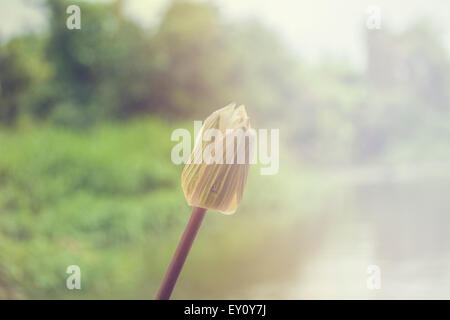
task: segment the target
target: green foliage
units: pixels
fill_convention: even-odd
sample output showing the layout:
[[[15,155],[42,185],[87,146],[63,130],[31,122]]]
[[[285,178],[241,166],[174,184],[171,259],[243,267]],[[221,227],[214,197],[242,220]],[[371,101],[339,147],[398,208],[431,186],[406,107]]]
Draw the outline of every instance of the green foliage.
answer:
[[[83,123],[87,125],[102,119],[125,117],[135,113],[145,108],[153,66],[152,61],[153,51],[147,37],[139,27],[124,17],[120,8],[120,1],[107,4],[81,3],[83,24],[81,30],[70,30],[65,28],[66,8],[71,2],[65,1],[49,1],[51,11],[50,34],[47,48],[48,56],[58,71],[54,81],[55,89],[59,94],[61,105],[54,105],[64,110],[56,110],[55,120],[66,125],[72,122],[76,127]]]
[[[151,298],[155,292],[176,244],[188,218],[191,208],[187,206],[181,187],[181,167],[171,163],[170,154],[174,144],[169,137],[173,128],[161,121],[150,118],[121,125],[105,123],[82,133],[60,127],[21,122],[15,130],[0,130],[0,143],[2,150],[0,161],[0,298],[91,298]],[[246,254],[264,237],[266,227],[270,225],[272,233],[289,219],[298,218],[304,207],[303,201],[299,202],[299,189],[310,195],[316,188],[308,176],[296,174],[294,170],[285,166],[284,173],[272,177],[260,176],[257,167],[252,168],[248,186],[238,213],[231,219],[212,211],[208,214],[198,252],[208,252],[209,261],[194,259],[194,267],[207,262],[210,276],[219,273],[223,260]],[[66,268],[74,264],[81,267],[83,289],[79,293],[65,289]],[[193,284],[189,282],[177,292],[182,294]],[[283,195],[283,199],[273,192],[274,187]],[[189,281],[207,281],[196,276]],[[216,251],[219,242],[223,252]]]
[[[88,127],[101,120],[127,117],[144,112],[158,113],[170,118],[203,117],[215,107],[219,107],[235,99],[253,105],[258,111],[255,120],[282,119],[301,97],[301,87],[304,82],[300,77],[298,65],[275,36],[257,21],[226,23],[213,5],[185,1],[174,1],[152,33],[147,32],[124,16],[119,1],[108,3],[79,2],[82,12],[82,26],[80,30],[68,30],[65,26],[67,1],[49,0],[50,22],[48,34],[45,38],[34,35],[44,45],[27,51],[27,55],[38,62],[41,69],[47,67],[50,71],[47,76],[24,88],[30,98],[24,103],[33,115],[67,126]],[[280,105],[286,106],[280,112]]]
[[[43,40],[34,36],[26,36],[14,39],[2,47],[0,45],[0,122],[7,124],[12,124],[21,113],[27,111],[28,100],[32,94],[34,99],[39,99],[39,94],[36,94],[42,87],[41,83],[46,84],[51,75],[51,65],[44,60],[42,53],[44,42]]]
[[[158,71],[155,76],[154,90],[150,94],[150,101],[153,108],[169,115],[178,117],[187,115],[196,116],[204,116],[210,113],[212,106],[218,108],[233,100],[253,106],[256,112],[254,120],[263,122],[269,119],[281,119],[300,97],[302,81],[299,77],[299,67],[274,34],[257,21],[250,21],[227,23],[219,16],[217,9],[213,6],[187,1],[175,1],[168,9],[155,34],[156,59]],[[280,104],[285,107],[280,111]]]
[[[153,91],[150,95],[151,103],[154,108],[165,108],[161,111],[175,116],[196,115],[204,115],[210,111],[212,106],[220,106],[231,99],[229,84],[232,75],[230,71],[233,57],[232,47],[227,34],[216,9],[208,5],[180,1],[174,3],[167,11],[155,35],[154,41],[157,49],[156,56],[158,71],[155,76]]]
[[[0,161],[0,250],[8,259],[1,259],[0,276],[15,293],[28,296],[44,292],[50,295],[61,292],[65,277],[64,272],[68,265],[77,264],[85,267],[87,277],[98,277],[103,267],[114,263],[114,272],[123,267],[123,272],[130,272],[127,268],[129,261],[125,258],[120,263],[120,257],[126,256],[128,248],[144,244],[149,235],[156,237],[174,223],[185,216],[180,213],[188,211],[179,185],[180,171],[167,160],[171,147],[169,143],[161,144],[160,137],[167,134],[167,128],[156,120],[129,126],[113,126],[105,125],[83,135],[57,128],[26,126],[14,131],[1,131],[0,138],[2,153]],[[109,256],[108,251],[114,251],[115,255]]]

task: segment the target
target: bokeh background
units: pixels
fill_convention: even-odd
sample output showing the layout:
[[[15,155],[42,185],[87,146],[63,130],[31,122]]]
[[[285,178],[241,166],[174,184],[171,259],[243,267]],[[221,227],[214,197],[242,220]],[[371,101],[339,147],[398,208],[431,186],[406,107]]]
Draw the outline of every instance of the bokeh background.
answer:
[[[180,186],[181,168],[170,161],[172,131],[176,128],[193,129],[193,123],[233,100],[246,105],[254,128],[280,128],[280,173],[261,177],[257,166],[252,168],[243,202],[233,217],[209,211],[175,289],[173,298],[201,299],[260,298],[276,299],[359,298],[450,298],[450,26],[448,1],[308,1],[224,0],[208,1],[130,0],[126,1],[0,0],[0,299],[112,299],[153,299],[190,214]],[[81,7],[81,30],[66,29],[66,8],[72,3]],[[66,267],[77,264],[81,269],[81,290],[66,289]],[[378,5],[381,10],[381,28],[372,30],[366,27],[368,5]],[[382,289],[369,291],[367,284],[369,265],[380,266]]]

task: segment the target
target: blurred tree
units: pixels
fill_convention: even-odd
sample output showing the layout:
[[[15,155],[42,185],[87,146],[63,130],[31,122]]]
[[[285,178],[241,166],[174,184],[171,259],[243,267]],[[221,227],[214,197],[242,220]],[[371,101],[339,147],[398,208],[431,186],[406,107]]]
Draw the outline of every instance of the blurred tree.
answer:
[[[254,20],[239,22],[224,22],[217,8],[209,4],[186,1],[173,1],[162,20],[155,37],[156,58],[158,70],[150,97],[151,108],[176,116],[195,115],[203,116],[213,109],[232,101],[247,104],[252,109],[258,121],[282,121],[293,109],[299,111],[303,81],[300,75],[298,63],[277,37],[259,22]]]
[[[14,39],[0,48],[0,121],[7,124],[12,125],[20,113],[20,109],[24,109],[23,103],[27,92],[48,78],[50,74],[49,65],[45,63],[40,54],[42,46],[42,40],[34,36],[26,36]]]
[[[51,13],[48,53],[57,70],[55,88],[59,93],[64,105],[60,110],[56,110],[56,117],[63,120],[67,117],[69,122],[73,117],[78,124],[88,123],[102,118],[115,117],[126,117],[144,109],[152,67],[152,50],[150,44],[143,31],[135,24],[124,17],[122,13],[120,0],[112,3],[79,3],[82,13],[82,25],[81,30],[70,30],[65,27],[65,20],[68,16],[65,11],[69,1],[47,0]]]
[[[276,36],[256,21],[226,23],[214,6],[205,3],[186,1],[172,1],[159,26],[152,33],[148,33],[123,16],[120,1],[109,3],[95,3],[79,2],[82,14],[82,30],[68,30],[66,25],[68,1],[46,0],[50,15],[48,37],[40,37],[40,42],[46,46],[44,52],[41,47],[31,49],[33,57],[48,69],[46,76],[27,88],[27,98],[24,102],[24,108],[41,117],[51,116],[54,121],[67,125],[84,126],[105,118],[127,117],[140,112],[152,112],[176,118],[189,117],[203,117],[212,110],[234,100],[254,108],[257,120],[283,121],[293,110],[300,112],[302,87],[305,82],[301,77],[297,63]],[[25,76],[27,72],[17,72],[20,76]]]
[[[423,103],[429,104],[436,109],[446,109],[450,101],[450,64],[448,58],[448,54],[439,38],[439,33],[428,21],[419,21],[402,33],[396,34],[387,31],[367,32],[368,58],[368,79],[375,88],[388,90],[403,90],[415,100],[419,99]]]
[[[227,37],[225,27],[220,20],[217,9],[211,5],[182,1],[174,1],[167,11],[156,33],[154,41],[157,49],[156,60],[158,69],[152,85],[152,92],[150,92],[150,104],[152,109],[180,117],[187,115],[204,115],[212,109],[225,104],[232,99],[229,84],[231,76],[231,64],[233,60],[233,52]]]
[[[438,32],[429,21],[419,21],[403,32],[398,34],[387,31],[367,31],[367,45],[368,63],[367,74],[369,94],[358,114],[356,126],[358,135],[355,144],[356,154],[358,158],[367,160],[384,153],[396,145],[417,139],[418,135],[425,134],[434,140],[442,135],[442,130],[435,126],[430,126],[430,123],[438,123],[443,119],[450,117],[449,109],[450,101],[450,65],[447,52],[444,47]]]

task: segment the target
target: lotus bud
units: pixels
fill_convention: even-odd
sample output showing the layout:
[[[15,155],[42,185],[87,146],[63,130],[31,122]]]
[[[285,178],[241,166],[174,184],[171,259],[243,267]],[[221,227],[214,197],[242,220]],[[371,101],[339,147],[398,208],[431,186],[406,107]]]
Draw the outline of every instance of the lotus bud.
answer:
[[[253,149],[255,134],[249,123],[249,119],[243,105],[237,106],[233,103],[212,113],[205,121],[198,136],[191,156],[184,168],[182,175],[182,187],[188,204],[192,206],[215,210],[225,214],[233,214],[242,198],[244,189],[247,179]]]

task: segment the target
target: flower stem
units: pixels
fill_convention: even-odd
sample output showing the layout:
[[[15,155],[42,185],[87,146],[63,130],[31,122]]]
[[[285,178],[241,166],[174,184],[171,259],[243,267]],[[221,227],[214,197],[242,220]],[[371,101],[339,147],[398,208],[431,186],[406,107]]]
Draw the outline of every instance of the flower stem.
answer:
[[[158,300],[168,300],[170,297],[179,275],[182,269],[193,242],[199,229],[207,209],[196,207],[194,208],[188,223],[180,240],[171,262],[166,272],[165,276],[155,299]]]

